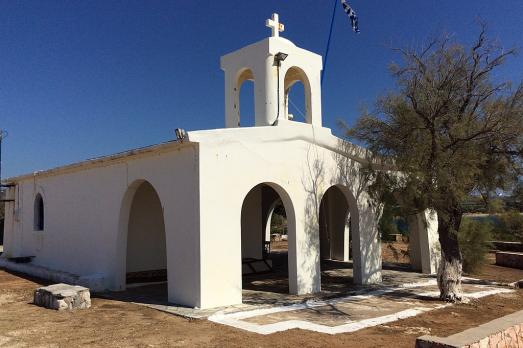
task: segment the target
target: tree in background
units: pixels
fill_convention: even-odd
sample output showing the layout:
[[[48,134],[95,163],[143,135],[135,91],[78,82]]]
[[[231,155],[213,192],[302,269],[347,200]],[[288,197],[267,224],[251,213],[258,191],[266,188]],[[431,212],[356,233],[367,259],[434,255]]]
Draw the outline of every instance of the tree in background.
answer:
[[[399,199],[407,215],[427,209],[435,211],[438,216],[438,231],[442,257],[437,276],[441,300],[459,301],[461,297],[462,256],[459,245],[458,236],[463,213],[462,202],[474,192],[491,193],[498,189],[508,190],[522,173],[523,135],[523,83],[514,89],[509,82],[499,82],[493,78],[493,72],[504,63],[507,57],[516,53],[513,49],[504,50],[486,37],[484,24],[477,38],[471,47],[466,47],[446,37],[433,40],[421,50],[407,49],[398,49],[403,61],[399,64],[391,64],[390,69],[397,85],[397,90],[378,98],[375,112],[365,112],[347,135],[366,144],[373,156],[380,157],[379,161],[389,161],[398,172],[390,172],[369,168],[369,174],[374,183],[370,187],[370,193],[379,201],[386,202],[392,198]]]
[[[497,214],[505,212],[505,202],[500,198],[492,198],[494,199],[489,199],[487,205],[487,212],[491,214]]]
[[[523,215],[516,211],[511,211],[507,213],[500,216],[501,224],[500,229],[502,229],[504,236],[508,236],[509,239],[513,241],[518,241],[523,243]]]

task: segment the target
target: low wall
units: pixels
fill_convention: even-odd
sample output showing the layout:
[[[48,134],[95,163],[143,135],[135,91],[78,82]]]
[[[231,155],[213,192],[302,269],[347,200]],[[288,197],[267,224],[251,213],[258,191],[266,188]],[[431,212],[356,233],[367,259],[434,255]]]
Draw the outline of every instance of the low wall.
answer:
[[[523,269],[523,253],[511,252],[496,252],[496,265],[507,267],[522,269]]]
[[[502,251],[523,252],[523,243],[519,242],[514,242],[496,241],[492,241],[490,242],[495,250]]]
[[[523,311],[519,311],[468,330],[444,338],[433,336],[422,336],[416,339],[416,348],[454,348],[458,347],[463,348],[481,348],[514,347],[523,347]]]
[[[10,261],[3,257],[0,257],[0,267],[9,271],[18,272],[46,280],[56,283],[64,283],[72,285],[79,285],[87,287],[92,291],[100,292],[106,290],[105,281],[105,277],[102,275],[80,276],[65,272],[53,270],[40,266],[35,265],[28,263],[17,263]]]

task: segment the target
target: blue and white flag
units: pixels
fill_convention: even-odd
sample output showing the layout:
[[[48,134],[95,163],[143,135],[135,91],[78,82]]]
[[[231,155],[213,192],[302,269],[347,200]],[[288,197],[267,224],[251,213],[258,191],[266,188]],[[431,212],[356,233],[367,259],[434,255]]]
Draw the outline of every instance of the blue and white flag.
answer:
[[[358,18],[355,12],[349,5],[346,1],[347,0],[341,0],[341,3],[343,8],[345,12],[348,16],[351,23],[352,28],[355,33],[359,33],[360,31],[358,27]]]

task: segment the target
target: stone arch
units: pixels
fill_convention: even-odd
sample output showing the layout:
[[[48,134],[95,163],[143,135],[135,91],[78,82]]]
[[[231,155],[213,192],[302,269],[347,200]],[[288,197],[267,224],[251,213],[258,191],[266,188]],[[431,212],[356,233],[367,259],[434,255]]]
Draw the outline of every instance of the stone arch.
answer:
[[[284,102],[285,118],[289,120],[289,94],[292,88],[295,84],[299,82],[303,85],[304,95],[304,110],[300,110],[302,111],[305,117],[305,122],[312,125],[312,98],[311,85],[308,77],[304,70],[296,66],[292,66],[285,72],[284,83]]]
[[[255,86],[255,79],[254,74],[252,69],[248,68],[244,68],[239,70],[236,78],[235,91],[235,100],[234,107],[238,122],[238,128],[242,125],[241,100],[240,99],[242,87],[246,81],[252,81],[253,85],[253,93],[252,98],[253,102],[253,106],[252,125],[256,124],[255,123],[255,92],[254,94]],[[246,119],[244,116],[244,124],[246,124],[245,119]]]
[[[321,259],[328,259],[344,261],[349,261],[350,227],[350,216],[348,203],[342,191],[336,186],[331,186],[324,194],[320,203],[319,223],[320,243],[320,255]]]
[[[44,229],[45,214],[44,207],[44,200],[41,194],[42,193],[37,193],[34,200],[34,206],[33,204],[34,212],[34,230],[37,231],[43,231]]]
[[[122,199],[119,220],[119,228],[117,242],[117,263],[115,273],[115,281],[112,287],[117,290],[126,290],[128,273],[142,273],[144,277],[148,276],[152,280],[165,280],[167,276],[167,258],[165,224],[162,202],[159,193],[150,182],[144,179],[139,179],[129,185]],[[141,275],[135,274],[135,280]]]
[[[328,259],[344,261],[353,260],[353,270],[355,274],[361,266],[361,252],[359,245],[360,232],[359,227],[359,211],[356,199],[348,187],[340,184],[335,184],[326,189],[321,197],[319,212],[319,231],[320,259]],[[351,242],[356,240],[356,244]]]
[[[264,182],[252,187],[243,197],[241,209],[241,246],[242,274],[249,270],[244,265],[251,259],[263,259],[263,242],[266,231],[264,225],[269,211],[274,208],[274,195],[268,193],[274,191],[283,204],[287,219],[288,241],[289,245],[295,242],[296,234],[296,221],[294,207],[290,197],[286,191],[279,185],[271,182]],[[284,256],[287,258],[284,270],[287,274],[290,267],[289,256]],[[285,289],[279,292],[289,292],[289,281],[285,278]],[[269,197],[270,201],[265,204],[263,202],[264,197]]]

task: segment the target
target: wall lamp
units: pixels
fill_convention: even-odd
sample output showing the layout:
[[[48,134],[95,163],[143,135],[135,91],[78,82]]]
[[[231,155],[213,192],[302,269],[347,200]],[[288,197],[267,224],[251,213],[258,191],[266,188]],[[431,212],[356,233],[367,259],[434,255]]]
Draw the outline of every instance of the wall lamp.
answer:
[[[282,52],[278,52],[274,57],[274,62],[277,67],[281,66],[281,62],[283,62],[288,56],[288,54]]]

